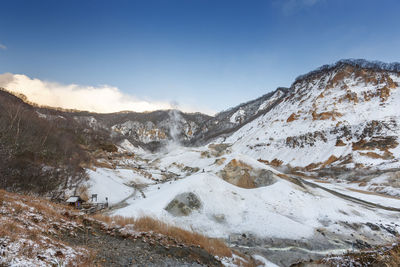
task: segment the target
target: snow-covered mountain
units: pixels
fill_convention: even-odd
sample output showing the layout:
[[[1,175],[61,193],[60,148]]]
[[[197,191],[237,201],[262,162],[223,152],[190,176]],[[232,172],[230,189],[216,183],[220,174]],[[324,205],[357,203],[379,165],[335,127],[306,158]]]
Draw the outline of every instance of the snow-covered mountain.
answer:
[[[124,112],[104,114],[84,112],[68,112],[50,109],[40,109],[38,114],[44,118],[50,119],[56,116],[63,118],[71,118],[82,126],[91,131],[106,131],[113,138],[116,143],[121,140],[127,139],[133,144],[144,148],[150,150],[158,149],[172,141],[179,143],[189,143],[201,129],[204,123],[212,117],[208,115],[200,113],[184,113],[178,110],[162,110],[151,112],[140,113],[134,112]]]
[[[173,140],[187,146],[202,145],[215,141],[235,144],[234,147],[245,153],[266,161],[285,164],[289,163],[293,167],[305,167],[309,170],[328,166],[338,166],[347,168],[363,166],[367,168],[382,163],[388,168],[397,161],[393,150],[397,147],[398,125],[398,113],[395,105],[399,100],[399,63],[370,62],[363,60],[341,60],[334,64],[321,67],[297,78],[290,88],[280,88],[259,98],[219,113],[212,117],[201,114],[187,114],[177,111],[160,111],[145,113],[89,114],[82,113],[76,114],[75,118],[89,126],[107,129],[115,136],[126,138],[132,143],[147,148],[156,148]]]
[[[288,93],[281,102],[266,113],[242,127],[226,139],[221,138],[220,142],[233,144],[232,149],[269,163],[273,162],[277,165],[284,165],[289,164],[293,167],[299,167],[308,171],[332,167],[340,169],[398,168],[400,164],[399,159],[400,110],[398,106],[400,102],[400,77],[399,64],[387,64],[357,60],[342,60],[333,65],[327,65],[300,77],[294,82]]]
[[[198,145],[210,142],[216,138],[222,136],[227,136],[246,124],[263,114],[267,113],[270,109],[278,104],[288,92],[287,88],[280,87],[274,91],[264,95],[256,99],[239,105],[217,114],[213,117],[207,120],[201,127],[201,131],[197,132],[194,139],[191,143]]]
[[[111,196],[116,208],[109,213],[116,215],[139,217],[145,215],[154,216],[164,221],[226,240],[229,244],[254,255],[260,255],[281,266],[287,266],[301,259],[318,258],[328,254],[339,254],[351,249],[356,250],[395,241],[400,228],[398,224],[400,207],[399,125],[400,77],[396,64],[381,64],[355,60],[344,60],[332,65],[324,66],[298,78],[289,89],[279,89],[259,99],[238,106],[207,120],[189,147],[173,146],[165,151],[151,154],[135,150],[136,157],[122,161],[118,158],[113,159],[114,171],[100,168],[90,173],[89,189],[102,197]],[[125,144],[121,149],[135,149]],[[107,182],[107,190],[100,185]]]
[[[396,241],[400,230],[400,144],[400,63],[390,64],[360,60],[342,60],[334,64],[324,66],[297,78],[290,88],[280,88],[259,98],[222,112],[213,117],[201,114],[186,114],[175,110],[146,113],[128,113],[99,114],[84,112],[70,112],[26,106],[27,112],[34,111],[39,120],[56,123],[57,127],[77,136],[71,142],[76,146],[75,150],[83,149],[91,156],[84,162],[75,163],[84,169],[88,179],[78,180],[76,193],[83,189],[88,194],[97,194],[99,203],[108,199],[110,206],[108,214],[130,217],[153,216],[165,222],[225,240],[228,244],[273,266],[269,260],[281,266],[287,266],[301,259],[320,258],[328,254],[338,254],[350,249],[357,250]],[[29,160],[29,153],[23,152],[23,160]],[[47,136],[38,139],[40,147]],[[12,123],[12,115],[3,124]],[[73,192],[70,187],[66,194]]]
[[[173,141],[188,146],[204,144],[221,136],[227,136],[245,124],[267,112],[280,101],[288,92],[288,88],[279,88],[274,91],[254,100],[244,103],[225,111],[218,113],[213,117],[199,113],[183,113],[177,110],[162,111],[158,111],[146,113],[137,113],[131,112],[107,114],[81,113],[74,114],[74,119],[91,128],[108,130],[113,136],[126,138],[132,143],[150,149],[159,147]]]

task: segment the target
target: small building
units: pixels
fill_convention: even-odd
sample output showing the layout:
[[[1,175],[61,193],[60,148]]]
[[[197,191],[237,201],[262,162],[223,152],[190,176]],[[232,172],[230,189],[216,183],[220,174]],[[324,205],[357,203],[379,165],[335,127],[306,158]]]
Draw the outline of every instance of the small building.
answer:
[[[97,194],[92,194],[91,197],[91,202],[93,203],[97,203]]]
[[[79,196],[72,196],[68,198],[66,202],[68,205],[73,206],[78,209],[81,209],[82,207],[83,202],[86,202]]]

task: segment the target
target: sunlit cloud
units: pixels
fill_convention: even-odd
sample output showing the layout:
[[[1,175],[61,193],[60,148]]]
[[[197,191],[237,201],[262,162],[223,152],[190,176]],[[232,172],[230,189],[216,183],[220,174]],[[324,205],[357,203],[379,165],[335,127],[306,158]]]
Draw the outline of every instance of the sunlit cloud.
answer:
[[[74,109],[102,113],[107,113],[123,111],[133,111],[140,112],[176,108],[178,107],[175,101],[153,101],[143,100],[131,95],[126,94],[122,92],[116,87],[107,85],[97,86],[87,86],[75,84],[66,85],[55,82],[44,81],[39,79],[31,78],[25,75],[6,73],[0,75],[0,86],[12,92],[24,94],[29,101],[40,105],[70,109]],[[182,110],[188,112],[202,111],[208,113],[213,113],[206,110],[198,110],[192,107],[178,106]]]
[[[7,48],[7,46],[1,43],[0,44],[0,50],[6,50]]]

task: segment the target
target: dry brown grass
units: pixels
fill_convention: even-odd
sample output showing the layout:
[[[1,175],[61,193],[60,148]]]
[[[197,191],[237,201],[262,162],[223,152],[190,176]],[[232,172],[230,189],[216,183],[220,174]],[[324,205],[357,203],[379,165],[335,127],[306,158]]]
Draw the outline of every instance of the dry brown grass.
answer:
[[[13,208],[14,208],[14,212],[17,214],[23,213],[21,212],[25,210],[25,209],[22,205],[18,204],[15,204]]]
[[[43,214],[52,218],[57,219],[63,218],[63,215],[61,215],[60,211],[65,210],[71,210],[71,208],[67,206],[60,204],[54,203],[48,200],[41,198],[26,195],[22,195],[15,193],[10,193],[6,191],[0,189],[0,198],[2,198],[2,202],[7,202],[13,208],[15,213],[19,214],[32,208],[39,214]]]
[[[130,225],[134,225],[135,230],[144,232],[151,231],[173,238],[179,242],[188,245],[195,246],[199,246],[205,250],[209,253],[216,256],[225,257],[232,257],[232,251],[222,240],[218,239],[210,238],[198,233],[182,229],[178,227],[169,225],[165,223],[155,219],[147,216],[135,219],[135,218],[126,217],[120,216],[113,216],[113,217],[101,215],[94,215],[94,218],[102,221],[108,224],[116,224],[122,226]]]
[[[41,233],[40,234],[39,230],[35,229],[31,229],[27,234],[28,239],[33,240],[31,241],[36,241],[40,239]]]
[[[396,246],[394,249],[389,252],[390,257],[386,264],[386,266],[400,266],[400,246]]]
[[[2,223],[0,232],[1,236],[9,236],[12,238],[16,235],[17,235],[22,232],[22,229],[19,227],[17,225],[14,221],[8,221],[4,223]]]
[[[230,257],[232,256],[232,251],[226,245],[222,240],[217,239],[209,238],[201,234],[189,231],[173,226],[167,224],[149,217],[143,217],[136,220],[135,225],[139,230],[144,231],[148,231],[152,230],[160,233],[174,238],[181,242],[191,245],[198,245],[213,255]]]
[[[33,200],[32,202],[31,200],[29,206],[34,208],[37,212],[41,214],[45,214],[50,216],[55,219],[60,219],[63,217],[60,213],[59,211],[60,210],[66,209],[66,206],[56,205],[58,204],[52,203],[49,206],[49,202],[44,200]],[[59,210],[58,209],[57,211],[57,207],[59,207]]]
[[[102,168],[115,169],[115,165],[114,167],[111,163],[103,161],[96,161],[94,164],[95,168],[96,167]]]
[[[66,206],[53,203],[45,199],[8,192],[0,189],[0,193],[2,204],[0,205],[8,211],[0,216],[0,237],[6,237],[8,244],[18,243],[18,250],[8,251],[6,257],[22,257],[36,260],[36,256],[50,248],[56,249],[60,249],[61,255],[57,256],[63,258],[68,251],[64,249],[70,245],[57,238],[58,234],[54,235],[47,230],[52,229],[52,222],[58,226],[52,230],[66,229],[71,230],[72,225],[82,225],[80,224],[75,224],[78,220],[62,215],[67,211],[71,210]],[[72,248],[78,252],[77,257],[73,261],[80,266],[95,266],[90,262],[93,262],[95,255],[92,248],[77,246]],[[45,263],[49,266],[48,257],[37,261]],[[66,264],[70,267],[71,262]]]

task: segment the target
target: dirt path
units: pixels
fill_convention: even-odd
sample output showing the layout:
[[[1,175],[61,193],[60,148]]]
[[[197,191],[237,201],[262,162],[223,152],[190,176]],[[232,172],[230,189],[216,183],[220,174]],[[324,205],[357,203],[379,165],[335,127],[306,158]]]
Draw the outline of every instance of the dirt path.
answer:
[[[351,191],[364,194],[371,195],[379,196],[380,197],[393,199],[400,200],[400,197],[393,196],[380,193],[376,192],[374,192],[358,189],[353,188],[349,187],[346,187],[346,189]]]
[[[317,184],[306,180],[297,176],[293,178],[298,180],[304,184],[308,185],[315,188],[319,188],[334,195],[347,200],[370,207],[377,208],[385,210],[392,211],[400,212],[400,208],[389,207],[367,201],[338,192],[334,190],[332,190]]]
[[[125,202],[129,199],[134,197],[137,193],[137,192],[141,193],[142,197],[146,197],[143,191],[139,186],[135,184],[130,184],[132,185],[124,184],[126,185],[133,188],[134,189],[133,193],[128,196],[119,202],[112,205],[109,208],[105,210],[100,211],[100,213],[104,213],[107,214],[112,211],[118,209],[128,206],[129,205]]]
[[[70,244],[80,246],[84,246],[96,250],[96,256],[92,263],[96,266],[189,266],[222,266],[221,263],[203,249],[196,247],[190,247],[177,244],[174,246],[167,246],[159,242],[160,237],[154,234],[144,233],[138,236],[123,236],[116,232],[108,232],[104,230],[98,225],[91,223],[86,223],[85,229],[80,229],[75,232],[64,233],[62,240]]]

